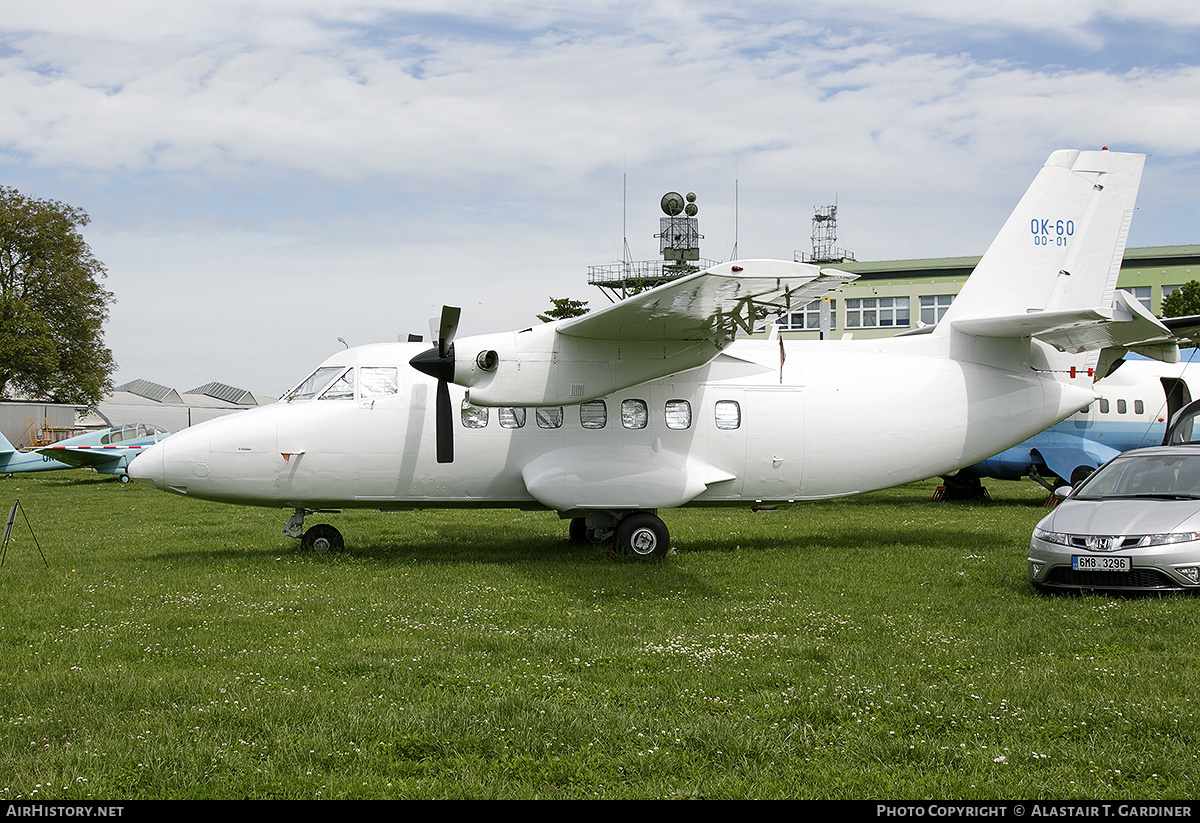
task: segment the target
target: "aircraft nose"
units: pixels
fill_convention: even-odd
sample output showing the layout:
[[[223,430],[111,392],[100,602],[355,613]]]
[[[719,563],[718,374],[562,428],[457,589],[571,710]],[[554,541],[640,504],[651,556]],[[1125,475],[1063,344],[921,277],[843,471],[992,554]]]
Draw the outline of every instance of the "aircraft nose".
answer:
[[[127,475],[133,480],[150,484],[161,490],[165,487],[164,474],[164,465],[165,445],[167,441],[163,441],[141,452],[131,461],[126,470]]]

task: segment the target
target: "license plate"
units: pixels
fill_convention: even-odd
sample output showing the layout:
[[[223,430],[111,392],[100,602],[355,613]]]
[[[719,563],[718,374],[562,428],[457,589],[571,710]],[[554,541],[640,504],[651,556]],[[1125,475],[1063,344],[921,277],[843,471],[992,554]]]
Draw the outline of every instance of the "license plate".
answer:
[[[1072,556],[1072,566],[1074,570],[1106,571],[1111,572],[1129,572],[1131,568],[1131,561],[1129,557],[1087,555],[1089,556]]]

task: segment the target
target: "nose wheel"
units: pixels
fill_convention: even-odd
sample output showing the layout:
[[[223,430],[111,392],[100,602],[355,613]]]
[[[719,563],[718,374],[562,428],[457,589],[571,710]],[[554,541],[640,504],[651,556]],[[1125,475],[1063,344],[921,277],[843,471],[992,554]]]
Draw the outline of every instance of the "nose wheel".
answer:
[[[305,516],[313,512],[302,509],[297,509],[288,522],[284,530],[286,536],[300,539],[302,549],[318,553],[337,551],[344,549],[344,540],[340,532],[334,527],[328,524],[316,524],[304,531],[303,525]]]

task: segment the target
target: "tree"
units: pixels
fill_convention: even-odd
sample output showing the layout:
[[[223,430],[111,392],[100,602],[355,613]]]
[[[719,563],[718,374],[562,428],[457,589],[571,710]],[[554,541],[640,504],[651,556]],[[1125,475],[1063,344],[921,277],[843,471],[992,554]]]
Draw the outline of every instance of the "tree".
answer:
[[[111,351],[104,345],[103,328],[114,296],[101,285],[107,270],[94,256],[79,230],[91,221],[83,210],[63,203],[26,197],[14,188],[0,186],[0,397],[21,395],[65,403],[95,405],[109,389],[115,365]]]
[[[1161,304],[1162,317],[1180,317],[1200,315],[1200,282],[1192,280],[1183,285],[1178,289],[1164,297]]]
[[[553,306],[547,313],[536,315],[544,323],[583,315],[589,312],[586,301],[578,301],[567,298],[556,298],[550,297]]]

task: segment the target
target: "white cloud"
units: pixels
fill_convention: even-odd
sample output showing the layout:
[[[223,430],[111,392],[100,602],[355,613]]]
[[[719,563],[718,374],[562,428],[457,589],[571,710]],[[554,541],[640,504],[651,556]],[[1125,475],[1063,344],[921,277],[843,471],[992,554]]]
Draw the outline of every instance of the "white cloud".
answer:
[[[185,387],[215,379],[276,392],[340,336],[389,338],[424,324],[443,300],[475,298],[480,310],[463,315],[470,331],[526,324],[553,294],[605,302],[585,281],[586,267],[620,257],[623,174],[628,186],[628,236],[635,258],[654,258],[658,197],[671,188],[698,192],[705,256],[722,259],[732,252],[783,257],[807,248],[810,208],[839,199],[843,245],[868,258],[980,253],[1044,157],[1056,147],[1103,145],[1152,153],[1133,239],[1144,244],[1196,242],[1196,160],[1200,147],[1197,62],[1145,50],[1113,23],[1162,33],[1162,42],[1196,33],[1200,12],[1188,3],[933,2],[905,7],[877,0],[837,4],[822,18],[783,3],[610,2],[579,11],[544,3],[293,2],[77,3],[16,7],[0,27],[0,163],[5,181],[31,194],[80,204],[95,218],[88,235],[119,299],[108,333],[125,378],[142,377]],[[1100,67],[1088,55],[1097,52],[1119,67]]]

